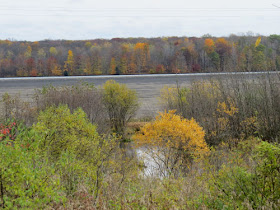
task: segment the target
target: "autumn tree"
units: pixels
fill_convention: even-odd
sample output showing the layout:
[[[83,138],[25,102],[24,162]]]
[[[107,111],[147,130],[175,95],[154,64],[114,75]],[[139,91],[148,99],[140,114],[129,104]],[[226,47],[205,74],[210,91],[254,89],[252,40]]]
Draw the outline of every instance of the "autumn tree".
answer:
[[[55,47],[50,47],[49,51],[51,56],[56,56],[57,55],[57,51]]]
[[[73,53],[70,49],[68,52],[67,62],[66,60],[64,66],[64,71],[68,73],[69,74],[73,74],[74,66],[74,58]]]
[[[83,64],[84,68],[83,66],[83,73],[86,75],[92,75],[93,73],[93,68],[92,63],[90,57],[86,57]]]
[[[132,56],[130,60],[130,62],[128,68],[128,73],[133,74],[135,74],[136,73],[137,65],[136,65],[134,57]]]
[[[148,62],[150,58],[150,54],[149,45],[148,43],[137,43],[134,48],[134,56],[136,64],[138,71],[138,73],[142,73],[146,71],[147,69]]]
[[[120,73],[123,74],[127,74],[128,72],[128,61],[126,57],[122,57],[120,60]]]
[[[29,76],[35,76],[34,73],[34,72],[38,70],[36,70],[35,60],[31,57],[26,60],[25,61],[26,65],[25,68]]]
[[[30,58],[32,55],[32,50],[31,46],[28,46],[24,54],[25,58]]]
[[[38,76],[38,72],[37,69],[33,68],[30,72],[30,76],[34,77]]]
[[[115,75],[116,73],[116,63],[115,58],[113,58],[111,59],[110,68],[110,73],[111,75]]]
[[[63,75],[62,74],[61,66],[58,63],[56,59],[57,58],[51,57],[47,60],[47,75],[59,76]]]
[[[86,42],[85,45],[85,47],[90,48],[92,45],[92,43],[90,42]]]
[[[204,47],[204,48],[207,54],[210,54],[214,52],[215,48],[215,44],[213,40],[214,39],[207,38],[206,40],[205,38]]]
[[[138,146],[145,149],[143,150],[157,165],[156,169],[159,171],[159,176],[164,176],[177,175],[182,169],[187,168],[193,158],[198,158],[206,154],[209,150],[204,138],[205,134],[202,127],[193,119],[189,120],[185,119],[178,115],[176,115],[174,109],[168,112],[160,113],[153,122],[148,123],[140,129],[140,130],[133,138]]]
[[[197,55],[198,57],[196,50],[195,51],[195,46],[192,41],[186,40],[186,44],[187,46],[182,48],[181,51],[182,49],[183,55],[184,57],[186,62],[187,68],[190,71],[192,71],[196,68],[194,68],[197,64]]]
[[[216,52],[219,54],[220,60],[220,67],[221,71],[224,71],[225,69],[225,65],[227,57],[230,55],[231,51],[231,46],[229,42],[225,39],[224,38],[220,38],[216,40],[215,44],[216,48]]]
[[[164,66],[162,65],[157,65],[156,69],[156,73],[161,74],[161,73],[165,73],[166,70]]]
[[[52,75],[57,76],[61,76],[62,75],[62,71],[58,65],[54,65],[51,71],[52,73]]]
[[[45,59],[46,55],[46,53],[43,48],[42,48],[38,50],[37,54],[39,59]]]
[[[132,49],[132,45],[127,43],[125,43],[121,45],[121,55],[119,67],[120,69],[120,73],[123,74],[127,74],[130,68],[129,67],[129,57],[133,48]]]

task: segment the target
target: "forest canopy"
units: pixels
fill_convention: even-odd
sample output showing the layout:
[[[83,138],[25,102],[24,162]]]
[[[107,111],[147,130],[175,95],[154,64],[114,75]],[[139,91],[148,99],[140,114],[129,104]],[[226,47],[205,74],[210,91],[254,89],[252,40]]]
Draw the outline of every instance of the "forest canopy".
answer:
[[[80,41],[60,40],[48,40],[32,42],[20,41],[0,40],[0,77],[43,76],[92,75],[124,74],[177,73],[204,72],[257,71],[275,71],[280,70],[280,35],[273,34],[269,36],[233,35],[226,37],[211,37],[209,34],[202,37],[174,37],[152,38],[114,38],[110,40],[101,39]]]

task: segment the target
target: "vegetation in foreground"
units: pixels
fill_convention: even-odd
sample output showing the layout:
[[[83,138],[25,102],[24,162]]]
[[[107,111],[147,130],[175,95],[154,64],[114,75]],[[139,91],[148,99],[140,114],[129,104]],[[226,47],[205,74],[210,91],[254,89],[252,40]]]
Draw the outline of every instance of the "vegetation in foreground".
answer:
[[[278,78],[261,78],[256,81],[217,81],[198,83],[193,83],[191,87],[167,87],[162,90],[161,101],[165,111],[149,122],[129,122],[138,106],[136,93],[113,81],[108,81],[100,90],[88,84],[60,88],[48,87],[36,92],[33,103],[23,103],[8,95],[3,95],[2,123],[0,127],[0,207],[10,209],[74,209],[78,208],[89,209],[278,209],[280,205],[280,163],[279,126],[280,113],[277,106],[279,98]]]

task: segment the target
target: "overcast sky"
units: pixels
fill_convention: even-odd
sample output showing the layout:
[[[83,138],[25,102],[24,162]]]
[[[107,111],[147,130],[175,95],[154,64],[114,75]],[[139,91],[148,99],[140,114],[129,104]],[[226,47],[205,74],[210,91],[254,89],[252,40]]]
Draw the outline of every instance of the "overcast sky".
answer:
[[[174,36],[201,36],[205,34],[210,34],[214,36],[227,36],[233,33],[235,34],[244,33],[251,31],[255,33],[264,35],[275,34],[280,34],[280,4],[280,0],[191,0],[141,0],[137,1],[133,0],[8,0],[0,0],[0,39],[10,39],[34,41],[48,39],[60,39],[79,40],[101,38],[126,37],[151,37]]]

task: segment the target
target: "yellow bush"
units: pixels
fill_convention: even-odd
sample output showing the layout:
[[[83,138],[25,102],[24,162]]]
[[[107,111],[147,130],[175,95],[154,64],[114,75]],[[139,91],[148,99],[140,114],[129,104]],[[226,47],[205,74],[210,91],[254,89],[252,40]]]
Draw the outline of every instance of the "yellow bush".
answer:
[[[205,132],[204,132],[202,127],[193,119],[190,120],[184,119],[178,115],[176,115],[173,109],[172,111],[161,113],[157,116],[155,121],[148,123],[140,129],[140,130],[133,138],[135,139],[138,146],[149,145],[157,147],[161,147],[170,148],[177,150],[182,150],[190,155],[197,157],[201,155],[206,154],[209,150],[206,143],[204,139]]]

